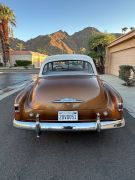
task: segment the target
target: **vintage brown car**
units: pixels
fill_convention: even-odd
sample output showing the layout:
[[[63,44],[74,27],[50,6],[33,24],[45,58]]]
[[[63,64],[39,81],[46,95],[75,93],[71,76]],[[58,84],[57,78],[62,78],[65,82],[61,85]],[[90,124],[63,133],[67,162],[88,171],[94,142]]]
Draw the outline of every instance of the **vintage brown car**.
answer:
[[[125,122],[123,116],[123,102],[121,97],[119,93],[108,84],[99,78],[93,61],[90,57],[83,55],[55,55],[47,58],[42,65],[39,75],[38,79],[34,82],[21,91],[15,100],[14,108],[15,112],[15,117],[13,121],[13,125],[18,128],[22,129],[35,130],[37,133],[37,137],[39,137],[41,131],[86,131],[95,130],[99,131],[101,130],[119,128],[124,126]]]

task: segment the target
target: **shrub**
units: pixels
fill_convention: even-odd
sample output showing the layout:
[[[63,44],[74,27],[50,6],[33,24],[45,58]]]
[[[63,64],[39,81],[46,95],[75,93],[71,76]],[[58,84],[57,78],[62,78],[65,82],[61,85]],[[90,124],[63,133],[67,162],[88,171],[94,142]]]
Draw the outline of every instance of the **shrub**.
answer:
[[[0,63],[0,67],[3,67],[3,63]]]
[[[24,66],[25,67],[31,65],[33,63],[30,61],[20,60],[16,60],[16,65],[19,66]]]
[[[119,71],[119,78],[120,78],[125,81],[127,86],[130,86],[131,85],[130,80],[131,72],[133,69],[133,67],[129,65],[122,65],[118,67],[120,68]]]

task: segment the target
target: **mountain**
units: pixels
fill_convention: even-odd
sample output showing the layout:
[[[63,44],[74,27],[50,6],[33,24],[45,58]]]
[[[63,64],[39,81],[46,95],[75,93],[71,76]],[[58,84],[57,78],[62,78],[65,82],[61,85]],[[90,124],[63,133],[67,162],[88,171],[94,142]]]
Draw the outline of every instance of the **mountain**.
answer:
[[[99,30],[93,27],[88,27],[78,32],[76,32],[72,35],[70,35],[66,32],[61,30],[51,34],[47,35],[41,35],[33,39],[31,39],[25,42],[16,38],[14,39],[10,39],[10,45],[11,49],[17,50],[17,45],[18,43],[22,43],[24,46],[26,50],[34,51],[41,50],[45,49],[48,53],[48,55],[60,54],[65,53],[65,54],[80,53],[80,48],[86,48],[87,51],[88,49],[88,42],[91,36],[95,33],[101,32]],[[119,35],[121,34],[116,33],[117,37],[121,36]]]
[[[88,27],[78,32],[74,33],[71,37],[73,39],[77,46],[77,50],[81,50],[79,49],[83,47],[87,49],[88,47],[88,43],[91,36],[95,33],[101,32],[99,30],[93,27]]]
[[[25,47],[30,50],[35,51],[39,48],[43,48],[46,49],[49,54],[67,53],[73,53],[74,49],[76,45],[72,40],[69,35],[65,32],[61,31],[57,31],[59,32],[56,32],[52,34],[43,36],[39,36],[34,39],[32,39],[26,42]]]
[[[37,51],[37,49],[46,49],[49,55],[50,54],[59,54],[64,53],[71,54],[75,52],[79,52],[81,47],[87,48],[88,41],[90,37],[93,33],[99,32],[96,28],[90,27],[89,28],[85,28],[84,30],[77,32],[70,36],[67,32],[61,30],[56,32],[49,35],[39,36],[33,39],[31,39],[26,42],[25,41],[25,46],[27,50]]]
[[[25,42],[24,41],[17,38],[12,39],[14,38],[10,38],[10,48],[16,50],[17,48],[17,44],[20,43],[24,45],[25,47]]]
[[[88,41],[90,37],[93,33],[99,32],[100,31],[93,27],[89,27],[75,33],[72,35],[70,35],[66,32],[61,30],[51,34],[47,35],[41,35],[33,39],[31,39],[25,42],[21,40],[17,39],[13,40],[15,41],[10,41],[11,47],[13,49],[17,49],[16,47],[17,43],[22,43],[25,47],[26,50],[36,51],[39,49],[46,49],[49,55],[60,54],[64,53],[66,54],[79,53],[80,49],[81,48],[83,47],[87,49],[88,43]]]

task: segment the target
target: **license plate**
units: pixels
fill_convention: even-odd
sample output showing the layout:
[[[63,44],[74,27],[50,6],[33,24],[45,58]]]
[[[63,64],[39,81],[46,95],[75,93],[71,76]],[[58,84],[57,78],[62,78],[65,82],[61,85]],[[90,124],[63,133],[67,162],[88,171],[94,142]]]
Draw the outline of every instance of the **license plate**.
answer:
[[[78,121],[78,111],[59,111],[58,114],[58,121]]]

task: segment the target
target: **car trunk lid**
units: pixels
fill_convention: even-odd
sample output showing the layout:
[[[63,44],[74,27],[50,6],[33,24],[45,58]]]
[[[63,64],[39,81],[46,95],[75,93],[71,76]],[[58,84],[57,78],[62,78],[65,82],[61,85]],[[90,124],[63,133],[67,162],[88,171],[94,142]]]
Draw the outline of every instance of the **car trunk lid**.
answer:
[[[64,76],[40,78],[37,81],[34,87],[31,92],[30,96],[28,99],[28,105],[33,109],[55,111],[60,110],[83,110],[96,109],[105,108],[107,105],[107,98],[102,83],[97,76],[90,76],[87,75],[83,76]]]

